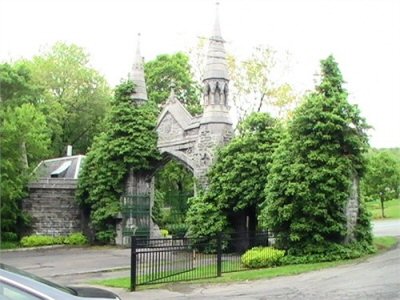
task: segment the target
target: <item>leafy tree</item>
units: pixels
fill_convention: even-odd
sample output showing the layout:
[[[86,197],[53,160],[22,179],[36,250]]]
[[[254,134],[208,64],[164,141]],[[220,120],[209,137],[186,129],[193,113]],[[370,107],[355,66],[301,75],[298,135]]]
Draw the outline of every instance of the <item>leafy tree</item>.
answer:
[[[157,110],[152,102],[148,102],[141,106],[132,102],[131,97],[134,90],[134,84],[130,81],[126,81],[117,86],[111,110],[106,122],[106,130],[97,137],[88,153],[83,167],[78,186],[77,197],[82,206],[90,213],[90,219],[98,240],[107,243],[112,241],[115,236],[115,218],[120,210],[120,197],[124,190],[124,183],[130,169],[136,172],[146,171],[152,168],[152,163],[160,157],[156,147],[157,139],[155,129]]]
[[[344,82],[338,66],[333,57],[329,57],[321,62],[322,77],[320,83],[295,112],[293,119],[289,123],[287,132],[274,155],[266,187],[266,199],[262,206],[261,223],[275,233],[279,246],[288,249],[290,255],[316,255],[317,259],[326,254],[325,259],[336,259],[349,252],[344,245],[348,236],[346,218],[344,211],[350,195],[350,187],[353,180],[357,181],[363,175],[364,165],[363,153],[368,149],[366,130],[368,128],[357,107],[347,103],[347,93],[342,86]],[[369,221],[362,199],[360,200],[355,235],[354,247],[359,247],[360,251],[368,250],[372,240]]]
[[[289,55],[283,55],[272,49],[264,46],[259,46],[245,59],[238,59],[233,53],[229,53],[227,57],[230,79],[230,93],[235,113],[239,122],[243,120],[253,112],[268,112],[281,118],[290,116],[291,112],[299,100],[299,95],[289,83],[282,80],[289,67]],[[200,38],[196,46],[188,50],[196,78],[201,79],[203,77],[207,46],[207,39]]]
[[[21,206],[23,197],[26,196],[26,186],[30,177],[31,172],[39,160],[47,154],[50,141],[44,115],[31,104],[25,103],[20,106],[0,109],[0,153],[1,157],[0,162],[0,182],[1,204],[1,239],[6,240],[18,238],[28,221],[27,216],[23,214]],[[20,100],[27,95],[21,94]]]
[[[363,191],[366,197],[372,200],[379,199],[381,205],[382,217],[385,218],[384,209],[384,202],[390,200],[400,197],[400,163],[390,152],[384,151],[380,151],[378,152],[373,152],[368,155],[368,162],[365,176],[362,182]]]
[[[1,227],[1,240],[8,240],[17,239],[28,224],[28,217],[21,210],[21,200],[26,194],[26,187],[33,167],[48,153],[49,139],[47,126],[44,115],[34,106],[41,102],[42,93],[41,89],[33,84],[29,70],[24,64],[20,63],[9,64],[5,63],[0,65],[0,170],[0,183],[1,215],[0,219]]]
[[[6,63],[0,64],[0,101],[2,108],[11,106],[14,107],[19,106],[25,103],[29,103],[36,104],[41,102],[42,96],[42,88],[38,87],[33,84],[30,71],[26,65],[21,62],[12,64]]]
[[[186,107],[191,114],[199,114],[202,110],[199,99],[201,90],[199,84],[193,80],[188,56],[183,53],[179,52],[171,55],[165,54],[157,56],[153,61],[150,61],[145,64],[145,75],[149,99],[159,104],[163,103],[167,100],[172,88],[173,88],[177,99],[181,101]]]
[[[58,42],[48,51],[36,56],[30,61],[24,61],[31,72],[33,83],[37,86],[43,88],[44,92],[40,105],[40,109],[46,116],[48,125],[52,132],[52,149],[53,155],[63,155],[67,144],[73,145],[76,153],[84,153],[91,144],[94,136],[101,131],[101,124],[109,105],[111,94],[107,82],[98,72],[89,66],[89,55],[81,48],[73,44],[69,45],[64,43]]]
[[[192,200],[187,220],[190,226],[190,233],[196,236],[224,229],[233,228],[237,231],[246,231],[246,217],[249,216],[249,230],[255,230],[257,226],[257,207],[265,199],[264,189],[269,171],[268,165],[271,161],[271,156],[279,140],[281,128],[275,120],[265,113],[253,113],[239,125],[239,134],[226,146],[218,152],[218,158],[209,173],[209,188],[196,199]],[[197,226],[206,218],[208,225],[213,219],[217,226]],[[225,225],[223,229],[221,224]]]
[[[252,112],[258,112],[267,110],[271,112],[276,112],[278,116],[285,116],[292,107],[297,98],[292,86],[285,82],[279,84],[278,72],[279,74],[277,52],[269,48],[263,47],[257,47],[248,59],[239,62],[234,56],[228,56],[228,63],[231,79],[233,83],[232,88],[232,98],[239,115],[239,119],[245,117]],[[249,102],[249,98],[254,100]]]

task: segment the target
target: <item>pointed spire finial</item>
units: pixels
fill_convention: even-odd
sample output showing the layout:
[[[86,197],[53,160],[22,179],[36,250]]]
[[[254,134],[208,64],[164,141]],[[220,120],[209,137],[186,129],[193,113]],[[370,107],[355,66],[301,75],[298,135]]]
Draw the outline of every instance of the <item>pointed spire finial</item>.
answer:
[[[170,91],[170,94],[168,98],[167,102],[172,103],[176,101],[176,98],[174,88],[172,87]]]
[[[214,26],[213,31],[209,40],[209,45],[204,76],[204,80],[214,78],[220,78],[229,80],[226,58],[226,53],[224,47],[224,41],[221,34],[219,16],[219,2],[216,2],[216,13]]]
[[[148,100],[147,96],[146,85],[144,76],[144,72],[143,57],[141,56],[140,47],[140,39],[141,35],[139,32],[137,35],[137,45],[135,58],[132,70],[132,80],[135,84],[135,91],[132,96],[132,99],[135,100],[144,101]]]
[[[211,38],[223,40],[222,39],[220,27],[219,16],[219,6],[220,4],[217,0],[216,5],[216,10],[214,26],[213,32]]]

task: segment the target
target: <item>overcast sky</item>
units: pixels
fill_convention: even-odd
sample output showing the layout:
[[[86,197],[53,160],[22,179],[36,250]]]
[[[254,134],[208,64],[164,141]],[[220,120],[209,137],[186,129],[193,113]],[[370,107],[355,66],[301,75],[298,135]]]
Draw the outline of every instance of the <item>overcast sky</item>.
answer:
[[[281,52],[290,51],[291,59],[289,81],[300,90],[313,89],[314,75],[319,70],[319,61],[332,53],[340,66],[350,94],[349,101],[358,104],[364,117],[375,129],[371,134],[370,144],[375,147],[400,147],[400,0],[394,0],[259,0],[221,0],[220,11],[221,30],[228,52],[241,56],[249,55],[257,45],[266,45]],[[59,41],[74,43],[82,47],[90,54],[92,66],[101,72],[113,86],[126,76],[132,65],[135,51],[137,32],[142,33],[141,52],[147,62],[159,54],[185,51],[195,46],[197,37],[209,36],[214,21],[215,0],[157,0],[65,0],[0,0],[0,62],[32,57],[42,48]]]

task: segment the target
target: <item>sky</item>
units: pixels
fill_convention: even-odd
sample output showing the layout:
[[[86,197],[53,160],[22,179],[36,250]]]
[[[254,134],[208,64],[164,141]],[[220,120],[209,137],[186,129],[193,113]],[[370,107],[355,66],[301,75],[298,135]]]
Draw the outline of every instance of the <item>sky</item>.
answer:
[[[362,114],[374,129],[369,132],[371,146],[379,148],[400,147],[400,0],[220,0],[220,17],[221,31],[226,43],[226,51],[240,57],[249,56],[256,46],[262,45],[273,48],[280,53],[290,52],[290,63],[287,80],[299,91],[312,90],[321,60],[332,54],[338,63],[346,83],[350,102],[359,106]],[[199,37],[209,37],[215,17],[215,0],[17,0],[0,0],[0,62],[14,61],[21,58],[29,58],[58,41],[77,44],[89,52],[91,66],[101,72],[113,87],[128,75],[133,62],[137,39],[137,33],[141,33],[141,52],[147,62],[160,54],[186,51],[195,46]]]

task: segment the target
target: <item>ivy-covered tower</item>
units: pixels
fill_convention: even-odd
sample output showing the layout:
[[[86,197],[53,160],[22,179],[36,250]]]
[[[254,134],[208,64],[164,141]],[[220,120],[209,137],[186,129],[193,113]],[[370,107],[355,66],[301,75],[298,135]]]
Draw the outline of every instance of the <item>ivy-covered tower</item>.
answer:
[[[148,168],[138,170],[136,165],[131,165],[125,180],[125,187],[123,195],[121,195],[121,200],[122,212],[119,217],[121,219],[117,223],[117,231],[116,244],[128,244],[130,240],[130,236],[133,234],[140,236],[155,237],[160,237],[159,228],[153,222],[151,218],[151,212],[154,201],[154,180],[151,174],[152,170]],[[144,70],[144,64],[140,49],[140,34],[138,34],[137,46],[130,78],[135,85],[134,92],[131,94],[132,104],[139,114],[145,115],[153,112],[147,109],[148,101]],[[144,153],[149,149],[142,149]],[[149,132],[147,134],[151,135],[153,133]],[[146,146],[152,147],[151,144]],[[156,141],[154,140],[154,148]]]

